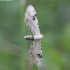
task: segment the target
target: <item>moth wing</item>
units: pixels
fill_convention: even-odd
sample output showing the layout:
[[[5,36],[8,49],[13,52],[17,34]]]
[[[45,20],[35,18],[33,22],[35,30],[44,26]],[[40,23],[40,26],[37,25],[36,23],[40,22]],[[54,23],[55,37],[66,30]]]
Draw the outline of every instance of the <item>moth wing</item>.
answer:
[[[30,30],[32,31],[33,35],[34,35],[38,34],[39,36],[40,32],[40,31],[38,23],[36,11],[32,5],[29,5],[26,10],[25,17],[24,19],[25,23]]]
[[[34,64],[38,66],[38,67],[41,66],[42,62],[42,47],[41,40],[37,40],[39,41],[34,41],[30,48],[29,52],[34,63]]]

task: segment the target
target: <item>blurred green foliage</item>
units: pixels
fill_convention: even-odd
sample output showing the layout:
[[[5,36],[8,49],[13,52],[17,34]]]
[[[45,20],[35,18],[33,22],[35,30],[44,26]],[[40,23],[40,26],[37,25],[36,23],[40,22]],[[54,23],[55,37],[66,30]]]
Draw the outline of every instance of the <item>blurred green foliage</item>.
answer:
[[[40,66],[40,70],[70,70],[70,0],[26,0],[22,0],[22,2],[20,2],[21,0],[4,1],[2,1],[0,0],[0,70],[32,70],[32,62],[29,53],[30,44],[33,42],[27,41],[23,38],[25,34],[26,35],[31,33],[30,32],[26,26],[24,22],[24,16],[26,8],[29,4],[32,4],[35,8],[37,12],[38,19],[40,28],[41,31],[44,36],[43,40],[42,41],[43,57],[43,63],[41,67]]]

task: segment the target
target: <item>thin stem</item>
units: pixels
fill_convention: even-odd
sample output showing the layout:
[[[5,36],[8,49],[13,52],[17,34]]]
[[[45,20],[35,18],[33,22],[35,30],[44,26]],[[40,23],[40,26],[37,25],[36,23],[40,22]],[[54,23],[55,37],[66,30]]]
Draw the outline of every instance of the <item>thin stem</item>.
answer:
[[[33,70],[38,70],[38,68],[34,63],[33,66]]]

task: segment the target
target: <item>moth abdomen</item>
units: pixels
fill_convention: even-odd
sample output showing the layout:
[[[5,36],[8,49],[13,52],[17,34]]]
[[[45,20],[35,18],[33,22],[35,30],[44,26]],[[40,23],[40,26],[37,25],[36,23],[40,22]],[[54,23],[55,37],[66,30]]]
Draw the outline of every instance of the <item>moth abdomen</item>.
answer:
[[[35,37],[31,36],[28,35],[23,37],[27,40],[34,40],[34,38]]]

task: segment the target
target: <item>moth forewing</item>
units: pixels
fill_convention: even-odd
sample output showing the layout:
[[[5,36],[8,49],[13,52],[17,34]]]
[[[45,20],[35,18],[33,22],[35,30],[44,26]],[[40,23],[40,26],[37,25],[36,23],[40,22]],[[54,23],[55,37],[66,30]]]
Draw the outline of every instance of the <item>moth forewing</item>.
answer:
[[[25,16],[24,20],[27,27],[31,30],[34,35],[38,34],[39,36],[40,32],[40,31],[38,23],[37,16],[36,12],[33,6],[31,5],[29,5],[26,10]]]
[[[41,44],[41,40],[37,41],[34,41],[30,48],[29,52],[33,61],[35,65],[39,67],[40,65],[41,67],[42,61],[42,49]]]

